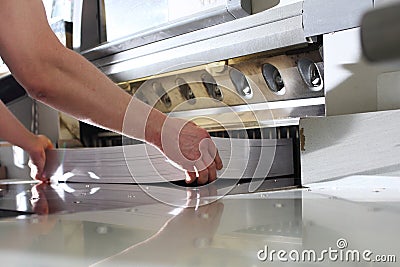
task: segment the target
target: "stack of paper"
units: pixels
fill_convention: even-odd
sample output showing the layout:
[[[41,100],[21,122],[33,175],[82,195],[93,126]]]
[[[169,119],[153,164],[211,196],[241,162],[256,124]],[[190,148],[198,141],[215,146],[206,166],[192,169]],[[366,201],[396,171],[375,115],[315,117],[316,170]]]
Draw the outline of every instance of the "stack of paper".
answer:
[[[151,145],[142,144],[117,147],[66,149],[59,149],[48,151],[45,172],[47,176],[60,181],[64,181],[100,183],[154,183],[184,180],[186,176],[182,170],[172,165],[162,153]],[[213,138],[225,167],[218,173],[218,177],[225,179],[261,178],[281,176],[293,174],[293,148],[291,139],[272,140],[268,139],[241,139]]]

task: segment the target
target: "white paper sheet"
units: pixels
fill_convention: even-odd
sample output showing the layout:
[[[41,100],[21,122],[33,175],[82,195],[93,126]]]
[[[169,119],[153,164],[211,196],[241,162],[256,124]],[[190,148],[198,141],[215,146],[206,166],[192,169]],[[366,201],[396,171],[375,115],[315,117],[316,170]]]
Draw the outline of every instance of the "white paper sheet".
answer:
[[[112,183],[156,183],[160,182],[184,180],[185,176],[184,172],[168,162],[167,158],[158,150],[150,145],[142,144],[117,147],[66,149],[57,149],[47,152],[47,159],[45,171],[47,176],[60,181],[87,182]],[[213,138],[225,167],[219,172],[217,177],[227,179],[254,178],[261,178],[293,174],[293,164],[292,143],[290,139],[275,140],[263,139],[241,139]]]

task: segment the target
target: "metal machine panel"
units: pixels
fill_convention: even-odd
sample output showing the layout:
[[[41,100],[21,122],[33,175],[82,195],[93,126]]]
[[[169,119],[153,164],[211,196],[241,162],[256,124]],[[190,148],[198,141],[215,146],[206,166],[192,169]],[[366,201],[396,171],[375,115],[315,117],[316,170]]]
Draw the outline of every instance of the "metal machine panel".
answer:
[[[152,44],[141,47],[135,52],[144,55],[152,53],[155,51],[165,50],[175,48],[184,47],[189,44],[199,42],[210,38],[215,43],[214,37],[223,36],[230,33],[239,32],[243,33],[243,31],[271,23],[283,20],[297,16],[301,16],[302,12],[302,1],[297,1],[297,2],[283,6],[277,6],[272,9],[267,10],[257,14],[239,19],[197,31],[194,33],[189,33]],[[128,38],[109,43],[103,44],[99,46],[82,52],[85,57],[92,61],[110,56],[105,63],[114,63],[115,61],[122,60],[130,55],[120,54],[122,52],[137,47],[136,41],[133,35],[133,38]],[[286,27],[281,29],[281,31],[286,31],[291,28],[291,25],[287,25]],[[224,55],[222,50],[222,53],[220,59],[229,58],[229,55]],[[286,40],[281,37],[280,41],[282,46],[285,44]],[[234,39],[228,41],[237,43],[239,41]],[[182,51],[177,51],[184,54],[186,50],[182,49]],[[302,24],[300,23],[296,28],[302,27]],[[267,32],[263,33],[257,33],[263,35],[269,33]],[[139,55],[135,54],[131,56],[137,57]],[[267,40],[264,44],[268,44]]]
[[[327,0],[322,1],[320,0],[304,0],[304,29],[306,36],[314,36],[327,33],[356,27],[360,25],[362,16],[367,10],[373,7],[373,0],[354,0],[350,1],[346,0],[337,0],[333,1]]]
[[[351,175],[371,175],[378,174],[384,176],[400,176],[400,148],[398,144],[398,139],[400,127],[400,110],[395,111],[387,111],[320,118],[308,118],[300,119],[301,149],[301,170],[302,184],[306,184],[335,179]]]
[[[164,39],[173,36],[207,27],[249,15],[251,12],[251,1],[233,0],[216,0],[212,1],[190,0],[153,0],[147,1],[123,0],[105,0],[104,5],[107,25],[106,29],[107,33],[107,41],[109,42],[135,34],[141,35],[147,31],[151,34],[156,35],[155,41]],[[176,24],[181,25],[178,30]],[[160,30],[160,27],[167,30]],[[175,30],[171,31],[172,27]]]
[[[398,105],[393,106],[394,99],[397,99],[398,91],[398,86],[395,72],[399,72],[399,66],[395,64],[386,64],[374,65],[363,58],[360,34],[360,28],[356,28],[324,35],[324,65],[325,85],[326,115],[340,115],[391,109],[397,107]]]
[[[101,28],[102,23],[101,21],[99,1],[94,1],[74,0],[73,29],[73,48],[78,51],[83,51],[90,48],[96,46],[105,40],[105,35]]]
[[[273,23],[263,24],[256,27],[226,31],[225,34],[215,35],[215,29],[212,31],[207,31],[205,35],[199,33],[188,34],[167,40],[162,44],[156,43],[130,50],[93,62],[98,67],[114,81],[119,82],[148,76],[195,66],[216,61],[284,47],[297,45],[306,43],[302,27],[302,20],[301,16],[295,16],[283,21],[278,21]],[[239,21],[232,21],[236,26],[247,24]],[[229,27],[227,24],[218,26]]]
[[[218,0],[212,1],[190,0],[165,0],[137,1],[131,0],[125,1],[115,0],[93,1],[78,0],[74,2],[74,37],[73,46],[76,51],[83,51],[92,48],[104,43],[114,42],[121,39],[127,38],[134,41],[135,45],[138,46],[162,40],[189,32],[201,29],[250,15],[252,11],[252,0]]]

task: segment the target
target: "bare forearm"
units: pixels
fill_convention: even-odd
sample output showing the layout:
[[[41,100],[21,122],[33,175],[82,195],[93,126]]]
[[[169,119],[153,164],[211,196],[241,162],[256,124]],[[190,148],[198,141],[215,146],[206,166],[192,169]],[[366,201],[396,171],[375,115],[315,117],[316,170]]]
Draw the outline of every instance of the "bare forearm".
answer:
[[[43,87],[36,91],[36,98],[45,103],[55,108],[71,115],[79,119],[104,128],[131,136],[138,139],[146,140],[152,143],[157,143],[160,129],[165,118],[165,115],[157,111],[123,91],[95,67],[79,55],[72,51],[65,49],[58,56],[46,71],[41,80]],[[135,127],[123,129],[124,119],[126,118]],[[153,124],[146,127],[146,121],[145,117],[149,115]],[[150,134],[145,135],[144,129],[147,129]],[[128,106],[130,107],[128,110],[129,114],[126,114]]]
[[[40,0],[18,1],[8,0],[2,2],[1,17],[14,27],[12,31],[5,24],[0,24],[0,51],[4,60],[17,80],[21,83],[31,96],[53,107],[84,121],[118,132],[122,132],[124,119],[126,110],[131,100],[131,96],[122,90],[90,63],[78,54],[62,46],[53,33],[47,23],[43,6]],[[144,129],[145,121],[143,117],[151,111],[151,116],[155,118],[154,123],[160,124],[166,116],[145,104],[135,99],[133,103],[135,114],[127,117],[136,126],[125,133],[129,136],[145,140]],[[159,134],[153,133],[149,136],[150,142],[155,143],[154,136]],[[150,129],[161,129],[161,125],[157,126]],[[13,39],[7,37],[9,33],[13,35]]]
[[[81,120],[139,139],[145,140],[157,146],[173,161],[187,171],[187,182],[193,182],[198,175],[198,182],[202,184],[216,179],[216,169],[222,169],[222,163],[207,131],[198,127],[194,124],[176,119],[166,119],[165,115],[125,93],[94,66],[79,55],[63,47],[49,27],[41,0],[1,0],[0,17],[4,23],[0,23],[0,54],[14,76],[28,92],[33,97],[53,107],[69,114]],[[204,146],[199,146],[202,141]]]

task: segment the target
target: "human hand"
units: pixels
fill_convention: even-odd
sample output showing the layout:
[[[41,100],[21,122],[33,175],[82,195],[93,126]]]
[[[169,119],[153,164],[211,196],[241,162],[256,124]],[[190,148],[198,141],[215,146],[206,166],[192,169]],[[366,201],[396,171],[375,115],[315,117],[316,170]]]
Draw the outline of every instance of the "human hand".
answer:
[[[186,182],[191,183],[197,180],[197,183],[201,185],[214,181],[217,177],[217,170],[221,170],[223,165],[217,149],[209,134],[205,129],[201,128],[192,122],[174,118],[167,118],[164,123],[163,129],[161,135],[161,144],[160,148],[168,158],[175,162],[178,166],[186,171]]]
[[[45,151],[48,149],[52,149],[53,147],[52,143],[51,142],[46,136],[42,135],[36,135],[38,136],[34,136],[33,142],[31,142],[31,146],[28,148],[26,148],[26,150],[30,156],[29,166],[31,169],[31,177],[34,179],[44,181],[49,180],[43,174],[43,172],[46,160],[46,156]]]

